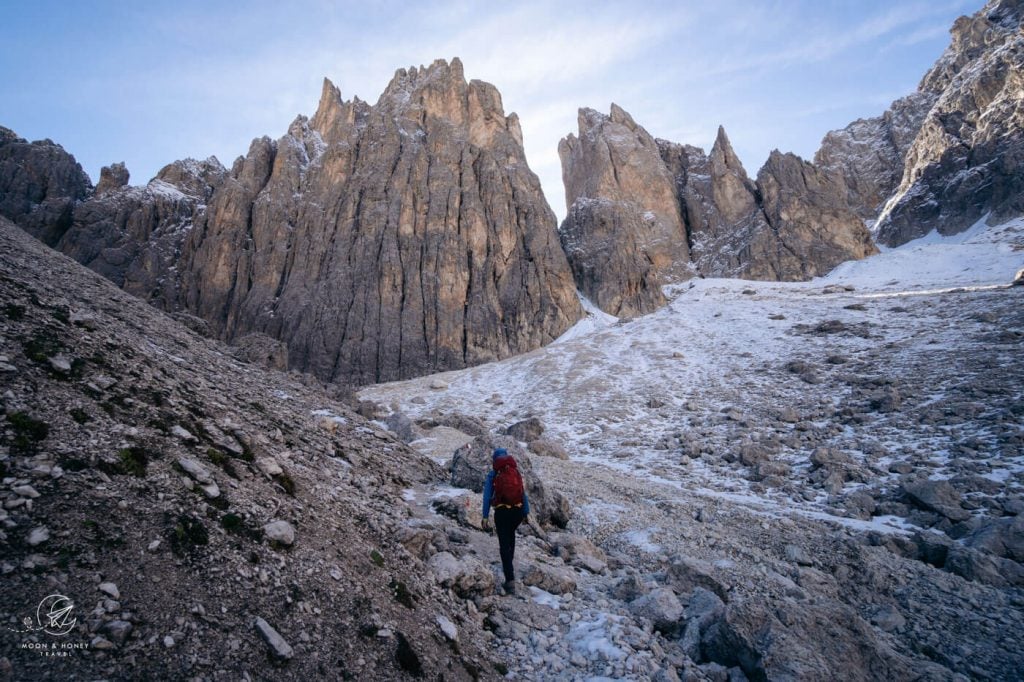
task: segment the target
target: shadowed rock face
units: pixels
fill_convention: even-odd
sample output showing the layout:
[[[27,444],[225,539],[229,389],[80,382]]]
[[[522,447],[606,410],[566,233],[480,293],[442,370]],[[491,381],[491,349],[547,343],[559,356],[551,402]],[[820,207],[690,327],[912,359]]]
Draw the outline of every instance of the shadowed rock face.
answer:
[[[881,117],[857,121],[843,130],[827,134],[814,160],[822,167],[839,175],[847,187],[850,206],[865,220],[875,220],[878,241],[893,247],[937,230],[942,234],[958,233],[989,213],[998,221],[1024,213],[1024,124],[1024,38],[1020,30],[1024,4],[1019,0],[992,0],[974,16],[958,18],[951,30],[951,44],[921,82],[916,93],[898,100]]]
[[[665,304],[661,286],[690,276],[689,251],[673,177],[663,163],[655,140],[622,109],[612,103],[610,115],[606,116],[591,109],[581,109],[578,116],[579,136],[569,135],[559,145],[568,209],[567,216],[560,229],[560,237],[580,290],[604,310],[616,315],[630,316],[650,312]]]
[[[998,221],[1024,212],[1024,36],[1020,31],[1024,5],[1020,0],[998,0],[989,3],[971,18],[962,17],[953,25],[951,45],[922,82],[921,88],[940,92],[935,105],[931,108],[905,158],[902,181],[883,211],[878,224],[879,240],[895,246],[937,229],[942,234],[961,232],[989,212]]]
[[[258,330],[288,343],[291,366],[327,379],[344,378],[359,383],[391,380],[480,363],[531,350],[556,338],[582,315],[567,263],[557,241],[554,217],[524,156],[517,116],[504,116],[498,91],[486,82],[465,82],[460,61],[439,61],[424,69],[399,70],[376,105],[342,101],[337,89],[327,81],[317,114],[310,120],[300,117],[280,141],[257,140],[212,199],[205,223],[195,229],[184,246],[182,294],[185,307],[214,322],[225,338]]]
[[[894,101],[885,113],[878,117],[857,120],[841,130],[828,132],[814,158],[815,165],[838,176],[846,186],[846,197],[850,208],[866,221],[874,221],[886,202],[900,185],[906,155],[930,109],[936,100],[937,94],[930,91],[920,91]]]
[[[571,134],[560,145],[569,211],[559,233],[581,291],[605,311],[618,315],[646,313],[664,304],[662,286],[695,275],[770,280],[803,280],[826,273],[843,261],[861,258],[876,251],[861,220],[847,208],[844,183],[792,155],[773,154],[754,183],[747,175],[722,128],[709,155],[698,148],[654,139],[614,104],[608,117],[588,109],[581,110],[579,139]]]
[[[204,217],[206,200],[223,180],[227,172],[215,157],[201,162],[190,159],[176,162],[165,167],[146,186],[132,187],[121,185],[114,173],[105,173],[94,197],[75,206],[73,225],[54,246],[62,252],[103,275],[130,293],[172,311],[179,295],[177,269],[183,243],[195,223]],[[121,166],[125,182],[128,172]]]
[[[398,72],[376,104],[342,100],[338,89],[327,80],[314,118],[298,117],[281,139],[258,138],[228,172],[215,161],[171,163],[146,188],[119,188],[112,171],[102,194],[77,206],[72,227],[57,247],[165,310],[183,310],[207,320],[215,334],[228,341],[256,331],[286,342],[290,366],[325,379],[364,383],[397,379],[485,362],[534,349],[556,338],[582,315],[569,267],[557,239],[554,216],[525,160],[518,117],[504,115],[498,91],[486,82],[466,81],[458,59]]]
[[[87,198],[92,192],[92,184],[76,160],[59,145],[47,140],[29,142],[17,136],[13,131],[0,126],[0,214],[7,217],[31,234],[49,245],[54,245],[71,225],[75,202]]]
[[[95,192],[95,196],[100,196],[128,185],[130,174],[123,162],[119,162],[102,168],[100,181],[96,187]]]
[[[773,260],[767,258],[779,280],[802,280],[824,275],[844,261],[863,258],[878,252],[862,220],[850,210],[843,197],[843,185],[827,173],[794,155],[773,151],[758,174],[757,187],[762,199],[762,208],[777,237]]]
[[[659,140],[662,158],[676,179],[678,193],[684,213],[693,263],[699,273],[706,276],[775,280],[782,279],[777,261],[777,239],[760,206],[757,187],[749,178],[734,151],[724,129],[720,127],[710,154],[706,155],[701,149]]]

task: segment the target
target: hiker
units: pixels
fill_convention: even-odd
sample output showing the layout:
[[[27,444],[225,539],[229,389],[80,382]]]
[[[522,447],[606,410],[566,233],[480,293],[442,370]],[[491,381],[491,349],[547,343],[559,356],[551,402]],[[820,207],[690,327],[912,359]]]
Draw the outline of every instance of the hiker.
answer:
[[[499,543],[499,549],[505,581],[503,587],[506,594],[515,594],[514,558],[516,529],[529,515],[529,501],[515,459],[503,448],[498,448],[493,451],[492,462],[492,471],[489,472],[484,485],[483,496],[482,522],[485,530],[490,530],[489,510],[494,506],[494,525]]]

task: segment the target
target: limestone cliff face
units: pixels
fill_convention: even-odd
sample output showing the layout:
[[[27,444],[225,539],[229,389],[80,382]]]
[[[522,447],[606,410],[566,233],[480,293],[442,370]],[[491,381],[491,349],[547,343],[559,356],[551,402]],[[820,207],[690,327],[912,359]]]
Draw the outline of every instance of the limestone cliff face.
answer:
[[[230,342],[258,332],[286,343],[289,366],[325,379],[362,383],[391,380],[462,367],[532,350],[556,338],[582,315],[568,263],[558,241],[555,219],[525,159],[518,117],[504,114],[499,92],[486,82],[466,81],[457,59],[398,72],[374,106],[356,99],[343,101],[337,88],[327,80],[314,118],[298,117],[281,139],[259,138],[228,172],[215,161],[172,163],[145,187],[123,187],[124,167],[108,169],[95,196],[76,205],[72,226],[55,241],[58,248],[156,305],[205,318],[214,334]]]
[[[937,229],[942,235],[960,232],[990,212],[995,221],[1024,213],[1024,33],[1022,27],[1024,4],[1021,0],[993,0],[972,17],[962,17],[953,25],[951,45],[923,80],[920,89],[939,93],[905,157],[901,183],[884,207],[878,222],[878,239],[889,245],[898,245]]]
[[[258,139],[211,199],[205,221],[189,235],[182,257],[182,292],[184,307],[211,321],[226,339],[256,330],[287,342],[291,366],[327,379],[340,377],[360,383],[399,379],[481,363],[534,349],[556,338],[582,315],[569,268],[557,241],[554,216],[543,197],[539,182],[526,164],[517,116],[504,114],[499,93],[491,84],[466,80],[458,59],[419,69],[399,70],[376,104],[342,100],[336,87],[326,81],[319,107],[311,121],[300,116],[281,140]]]
[[[758,174],[757,185],[765,215],[776,235],[775,258],[771,262],[778,280],[802,280],[824,275],[844,261],[864,258],[878,252],[869,232],[860,218],[849,208],[844,195],[844,185],[831,174],[794,155],[773,151]]]
[[[178,266],[183,243],[195,223],[203,219],[206,201],[224,178],[226,171],[215,157],[203,161],[187,160],[175,162],[165,167],[147,185],[139,187],[127,186],[128,172],[121,163],[105,168],[95,196],[77,204],[73,212],[73,224],[54,246],[62,252],[98,272],[129,292],[172,311],[178,296]]]
[[[93,191],[91,182],[75,159],[59,145],[47,140],[29,142],[0,125],[0,215],[6,216],[28,232],[51,246],[56,243],[72,223],[75,203],[88,197]]]
[[[702,276],[737,277],[768,280],[784,278],[779,274],[776,237],[761,208],[756,185],[748,176],[732,147],[724,128],[720,128],[709,156],[698,148],[659,140],[663,159],[676,178],[678,191],[684,213],[694,267]]]
[[[656,141],[624,111],[613,103],[608,117],[591,109],[581,109],[578,116],[579,136],[569,135],[559,145],[568,210],[560,231],[561,240],[580,290],[602,309],[612,314],[630,316],[650,312],[664,304],[663,285],[690,276],[689,250],[673,176],[663,164]]]
[[[654,139],[625,112],[613,105],[610,117],[587,109],[580,111],[579,136],[569,135],[560,146],[569,211],[560,231],[579,289],[605,311],[622,316],[652,311],[664,303],[662,285],[694,275],[771,280],[801,280],[824,274],[845,260],[857,259],[876,252],[866,227],[848,207],[843,181],[791,155],[772,155],[754,183],[748,176],[721,127],[710,154],[698,148]]]
[[[827,133],[814,163],[837,176],[846,185],[849,207],[874,226],[879,241],[893,247],[936,230],[945,235],[960,232],[988,213],[996,221],[1024,213],[1024,126],[1024,36],[1020,30],[1024,7],[1022,0],[991,0],[975,16],[958,18],[951,30],[951,44],[922,80],[916,92],[898,100],[880,117],[856,121],[843,130]]]
[[[932,90],[923,90],[896,100],[882,116],[854,121],[844,129],[827,133],[814,158],[815,165],[835,175],[845,185],[847,203],[863,220],[874,223],[886,201],[891,197],[899,186],[903,175],[903,166],[908,152],[937,96]]]

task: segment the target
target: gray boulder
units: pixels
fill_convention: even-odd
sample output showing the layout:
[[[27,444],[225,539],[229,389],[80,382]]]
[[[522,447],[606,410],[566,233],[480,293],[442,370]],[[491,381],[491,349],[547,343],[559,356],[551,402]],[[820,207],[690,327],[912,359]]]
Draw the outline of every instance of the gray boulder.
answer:
[[[710,625],[722,617],[725,611],[725,604],[715,593],[700,587],[696,587],[691,594],[684,612],[685,628],[680,643],[683,650],[692,660],[701,660],[700,642],[703,635]]]
[[[385,423],[389,430],[393,432],[403,443],[411,443],[416,437],[412,422],[404,413],[398,412],[393,412],[386,418]]]
[[[263,528],[264,534],[267,539],[283,546],[291,546],[295,541],[295,531],[293,526],[285,520],[276,520],[266,524]]]
[[[970,517],[970,512],[961,507],[961,496],[947,481],[935,479],[921,479],[904,482],[902,487],[910,501],[921,508],[938,513],[955,522],[963,521]]]
[[[235,339],[232,343],[232,353],[235,358],[244,362],[280,371],[286,371],[288,367],[288,347],[283,343],[263,333],[253,332]]]
[[[551,544],[553,553],[570,565],[585,569],[593,573],[602,573],[607,567],[607,558],[604,552],[585,537],[569,533],[553,533],[547,538]]]
[[[544,427],[541,421],[535,417],[531,417],[515,423],[506,428],[505,433],[519,441],[529,443],[540,438],[544,431]]]
[[[666,579],[673,588],[680,594],[686,594],[699,587],[711,591],[724,601],[729,601],[729,587],[718,578],[720,572],[710,564],[701,560],[681,555],[676,555],[670,559],[669,565],[666,571]]]
[[[471,598],[475,596],[486,596],[494,592],[494,578],[490,570],[479,561],[471,557],[456,558],[451,552],[444,551],[432,555],[427,563],[429,570],[438,583],[453,590],[456,594],[464,598]]]
[[[569,454],[562,445],[551,439],[541,437],[529,443],[529,450],[533,453],[539,456],[565,460],[569,460]]]
[[[964,538],[964,544],[977,550],[1019,562],[1024,562],[1024,518],[1019,516],[1010,518],[988,519],[977,529]]]
[[[524,585],[533,586],[553,594],[563,594],[575,591],[577,585],[574,572],[569,568],[562,566],[557,566],[542,562],[532,562],[522,572],[521,580]]]
[[[679,629],[684,610],[676,595],[671,589],[662,587],[655,589],[631,602],[629,607],[634,616],[647,619],[651,622],[656,630],[667,636],[674,636]]]
[[[257,631],[267,644],[271,653],[275,658],[282,659],[291,659],[294,654],[293,648],[285,640],[267,621],[260,617],[257,617],[254,624]]]
[[[944,565],[947,570],[968,580],[998,587],[1006,586],[1008,582],[1001,569],[1001,564],[998,558],[961,545],[953,545],[949,551]]]

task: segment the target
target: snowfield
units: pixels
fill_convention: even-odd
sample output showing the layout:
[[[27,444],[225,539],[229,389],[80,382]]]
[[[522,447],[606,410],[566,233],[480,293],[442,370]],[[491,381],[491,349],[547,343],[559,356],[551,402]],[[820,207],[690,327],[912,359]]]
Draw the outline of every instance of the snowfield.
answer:
[[[573,461],[609,468],[623,475],[670,484],[687,493],[718,496],[755,505],[832,511],[825,491],[800,485],[814,447],[837,448],[877,471],[869,478],[874,486],[899,476],[886,470],[904,459],[926,459],[940,478],[962,473],[963,463],[950,456],[972,442],[979,454],[969,472],[1015,487],[1024,485],[1020,415],[994,414],[1024,400],[1021,369],[1022,289],[1010,284],[1024,264],[1024,218],[995,227],[980,222],[965,233],[947,238],[932,235],[861,261],[844,263],[826,277],[799,284],[716,279],[694,280],[671,287],[669,305],[653,314],[630,321],[616,319],[587,304],[587,316],[549,347],[497,363],[364,389],[359,397],[397,408],[415,420],[433,413],[463,413],[500,428],[531,415],[541,418],[549,436],[567,448]],[[749,479],[737,463],[726,462],[746,443],[766,443],[773,459],[791,466],[791,485],[767,486]],[[898,394],[899,410],[872,410],[857,403],[873,382],[889,382]],[[949,403],[969,411],[976,419],[951,427],[931,413]],[[964,400],[965,385],[986,385],[981,400]],[[851,423],[837,424],[833,414],[845,406],[854,411]],[[429,388],[438,376],[449,385],[445,391]],[[849,492],[865,483],[852,481],[842,491]],[[713,457],[694,456],[710,446]],[[1009,425],[999,417],[1017,417]]]

